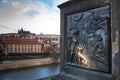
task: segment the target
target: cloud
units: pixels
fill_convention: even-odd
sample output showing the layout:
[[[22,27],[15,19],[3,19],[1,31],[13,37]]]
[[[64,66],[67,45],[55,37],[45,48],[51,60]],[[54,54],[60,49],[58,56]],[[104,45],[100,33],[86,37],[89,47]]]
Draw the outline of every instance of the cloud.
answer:
[[[18,14],[22,14],[23,15],[30,11],[32,8],[33,7],[28,7],[30,6],[26,7],[25,7],[21,9],[16,13]]]
[[[24,28],[22,29],[28,30],[34,33],[37,33],[38,34],[42,32],[42,33],[49,34],[60,34],[60,17],[59,8],[58,10],[57,5],[63,2],[63,0],[52,0],[54,3],[53,7],[49,8],[45,5],[49,5],[44,3],[39,1],[40,2],[36,2],[39,0],[37,0],[33,2],[30,0],[29,0],[28,4],[27,2],[25,3],[19,2],[22,0],[18,1],[20,0],[15,0],[9,1],[10,4],[8,9],[8,6],[4,6],[4,8],[0,8],[0,25],[4,25],[10,28],[10,29],[14,29],[14,32],[18,32],[16,31],[22,27]],[[13,30],[10,30],[12,31],[6,29],[0,28],[1,31],[2,29],[1,33],[13,32]]]
[[[11,2],[11,6],[14,8],[18,8],[23,7],[21,6],[23,5],[18,2]]]
[[[3,3],[7,3],[9,1],[7,0],[2,0]]]

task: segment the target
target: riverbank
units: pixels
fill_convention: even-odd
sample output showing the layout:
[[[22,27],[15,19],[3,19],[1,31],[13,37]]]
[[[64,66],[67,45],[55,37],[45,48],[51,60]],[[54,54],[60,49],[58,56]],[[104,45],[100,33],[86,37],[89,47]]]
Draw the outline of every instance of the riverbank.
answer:
[[[43,58],[39,59],[30,59],[24,60],[10,61],[2,61],[2,64],[0,64],[0,70],[5,70],[18,68],[29,67],[34,66],[43,65],[55,63],[59,63],[59,58]]]

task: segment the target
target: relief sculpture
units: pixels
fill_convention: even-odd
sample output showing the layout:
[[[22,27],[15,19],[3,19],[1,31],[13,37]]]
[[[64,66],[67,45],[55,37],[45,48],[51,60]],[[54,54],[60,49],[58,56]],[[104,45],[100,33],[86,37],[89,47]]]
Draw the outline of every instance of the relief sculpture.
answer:
[[[88,10],[81,12],[75,13],[67,16],[67,64],[69,65],[76,66],[80,67],[85,68],[96,70],[107,72],[109,72],[109,60],[110,54],[108,50],[109,40],[109,35],[108,31],[110,27],[109,24],[110,14],[109,9],[109,5],[101,7],[100,7],[93,9]]]

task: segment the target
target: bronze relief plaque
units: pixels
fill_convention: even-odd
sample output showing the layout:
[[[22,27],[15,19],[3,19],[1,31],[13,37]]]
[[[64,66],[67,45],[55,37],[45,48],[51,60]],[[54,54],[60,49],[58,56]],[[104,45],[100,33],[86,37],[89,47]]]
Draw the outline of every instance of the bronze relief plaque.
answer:
[[[67,15],[66,17],[67,21],[67,47],[66,52],[67,50],[67,57],[66,55],[67,60],[66,64],[72,66],[76,66],[81,68],[85,68],[95,70],[106,72],[109,72],[110,70],[110,56],[111,54],[109,50],[110,50],[110,16],[110,9],[109,5],[104,5],[106,6],[103,6],[87,10],[86,10],[79,12]]]

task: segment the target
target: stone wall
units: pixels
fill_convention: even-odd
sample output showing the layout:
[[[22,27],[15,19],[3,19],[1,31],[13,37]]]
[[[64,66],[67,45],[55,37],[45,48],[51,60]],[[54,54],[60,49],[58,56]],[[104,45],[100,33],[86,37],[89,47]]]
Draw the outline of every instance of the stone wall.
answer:
[[[65,75],[68,74],[73,75],[80,78],[81,77],[87,78],[84,80],[92,80],[90,79],[95,80],[120,80],[120,50],[119,52],[120,48],[120,0],[71,0],[69,1],[64,3],[58,6],[60,8],[61,12],[61,25],[60,23],[61,29],[60,27],[61,31],[61,38],[60,36],[61,42],[60,41],[61,45],[61,53],[60,64],[61,68],[60,66],[61,75]],[[108,73],[101,72],[92,70],[86,69],[70,66],[66,64],[67,56],[66,58],[67,54],[67,45],[66,47],[67,43],[66,44],[67,36],[67,26],[66,22],[67,24],[66,17],[67,15],[82,11],[86,10],[87,9],[91,9],[95,7],[103,6],[105,5],[110,5],[110,18],[111,16],[110,24],[109,37],[110,41],[109,48],[109,52],[110,60],[109,58],[110,64],[110,72]],[[78,79],[77,79],[75,80],[80,80]]]

